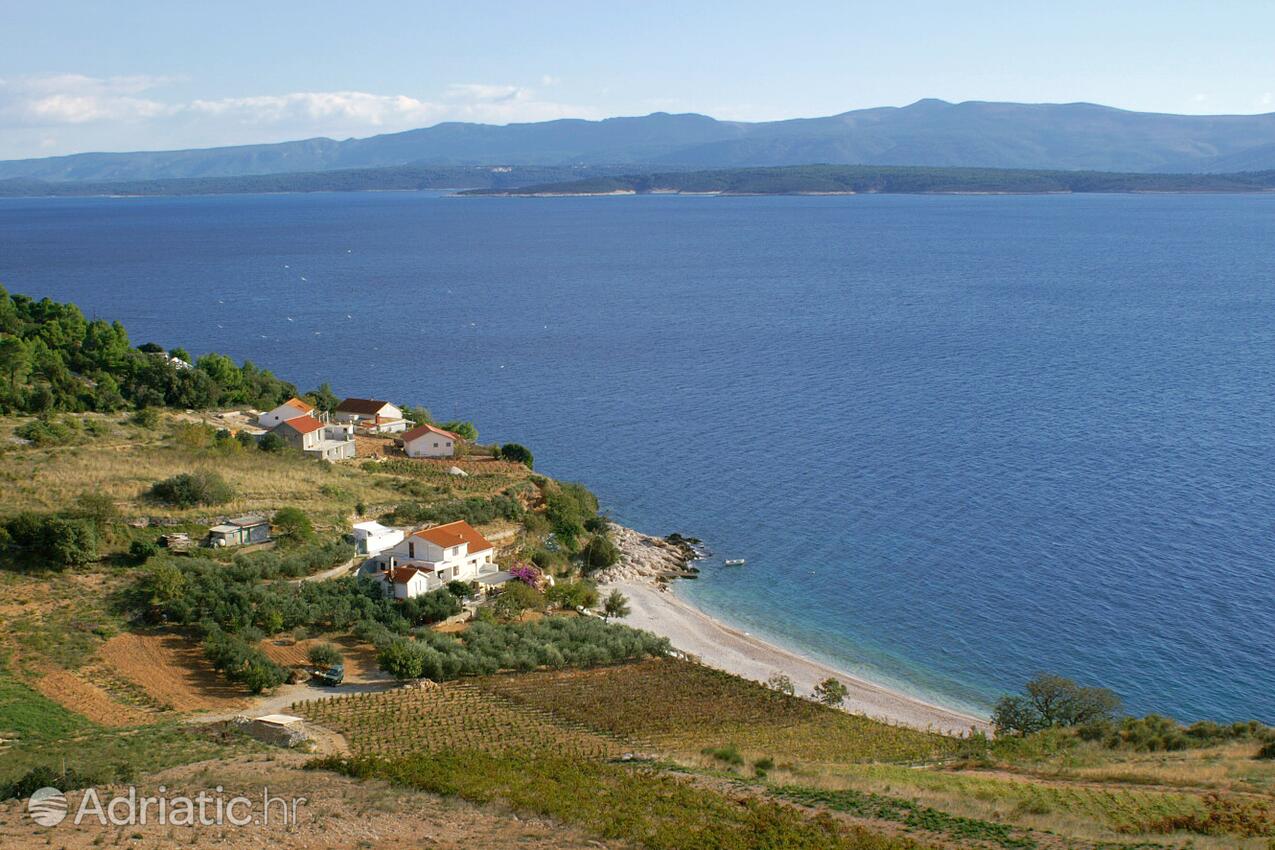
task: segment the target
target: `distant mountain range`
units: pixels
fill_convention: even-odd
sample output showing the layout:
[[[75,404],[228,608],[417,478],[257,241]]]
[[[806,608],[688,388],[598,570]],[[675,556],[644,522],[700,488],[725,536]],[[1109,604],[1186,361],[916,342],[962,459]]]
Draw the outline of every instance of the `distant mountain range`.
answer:
[[[501,126],[453,122],[405,132],[341,141],[323,138],[281,143],[165,152],[99,153],[0,162],[0,178],[54,181],[106,181],[225,177],[402,166],[528,165],[532,166],[625,165],[704,169],[813,164],[847,164],[1176,173],[1217,173],[1275,169],[1275,115],[1192,116],[1133,112],[1092,104],[950,103],[929,98],[907,106],[857,110],[830,117],[753,123],[722,121],[703,115],[665,113],[591,121],[573,119]]]

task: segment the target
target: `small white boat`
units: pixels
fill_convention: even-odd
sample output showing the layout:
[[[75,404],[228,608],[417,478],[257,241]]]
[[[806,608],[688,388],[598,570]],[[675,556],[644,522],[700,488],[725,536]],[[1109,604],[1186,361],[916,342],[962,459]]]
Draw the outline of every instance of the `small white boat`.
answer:
[[[741,559],[727,559],[724,561],[724,565],[729,566],[741,566],[746,564],[746,559],[739,558]]]

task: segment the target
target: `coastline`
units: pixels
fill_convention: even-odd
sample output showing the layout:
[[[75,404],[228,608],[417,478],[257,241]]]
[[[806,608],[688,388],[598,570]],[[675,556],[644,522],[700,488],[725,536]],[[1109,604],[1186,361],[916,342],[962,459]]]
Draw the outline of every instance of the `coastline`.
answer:
[[[990,723],[985,719],[932,704],[902,692],[850,674],[757,637],[712,616],[668,589],[669,577],[685,569],[686,559],[680,546],[617,526],[616,531],[622,554],[621,562],[601,575],[600,591],[604,594],[617,589],[629,599],[631,611],[621,622],[668,638],[676,649],[698,658],[704,664],[749,679],[764,682],[777,672],[789,676],[799,693],[809,693],[817,682],[832,676],[843,682],[849,691],[843,707],[849,712],[912,728],[962,735],[974,728],[990,734]]]

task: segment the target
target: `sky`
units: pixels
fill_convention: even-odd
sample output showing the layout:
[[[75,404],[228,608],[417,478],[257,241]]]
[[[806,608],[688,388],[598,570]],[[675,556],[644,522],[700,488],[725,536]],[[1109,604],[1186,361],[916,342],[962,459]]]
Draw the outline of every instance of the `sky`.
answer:
[[[830,115],[858,108],[904,105],[929,96],[951,101],[1094,102],[1133,110],[1201,114],[1275,112],[1275,2],[1268,0],[1051,2],[790,0],[784,3],[598,0],[594,2],[349,2],[266,0],[209,3],[79,0],[0,0],[0,160],[91,151],[155,150],[279,141],[319,136],[360,137],[454,121],[500,123],[685,111],[747,121]]]

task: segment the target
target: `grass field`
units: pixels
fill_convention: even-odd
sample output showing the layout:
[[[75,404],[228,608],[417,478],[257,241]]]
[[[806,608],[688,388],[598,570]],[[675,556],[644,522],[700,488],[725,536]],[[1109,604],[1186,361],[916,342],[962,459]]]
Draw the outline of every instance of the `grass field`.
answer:
[[[153,482],[194,469],[214,469],[235,489],[235,500],[210,512],[225,515],[275,510],[304,498],[306,510],[314,515],[335,517],[349,515],[357,501],[369,505],[390,505],[402,499],[390,478],[368,475],[355,468],[322,464],[289,453],[274,454],[244,449],[225,451],[213,448],[196,432],[170,415],[152,430],[136,426],[119,417],[92,416],[108,424],[104,433],[84,436],[81,442],[69,446],[39,447],[7,446],[0,454],[0,485],[5,489],[4,512],[51,511],[66,508],[81,492],[107,493],[124,514],[173,517],[208,515],[209,508],[178,510],[146,501],[142,496]],[[6,443],[17,421],[9,418],[0,422],[0,444]]]
[[[474,685],[528,707],[662,750],[684,754],[697,753],[706,746],[736,745],[746,756],[801,762],[928,761],[946,756],[961,747],[958,740],[874,721],[772,691],[759,684],[686,661],[661,659],[633,664],[585,670],[498,676],[477,680]]]
[[[551,754],[495,753],[465,749],[381,760],[329,760],[319,764],[356,776],[382,778],[403,785],[481,803],[499,803],[522,813],[540,815],[583,828],[608,841],[661,850],[888,850],[917,850],[928,845],[870,830],[750,795],[737,795],[641,767],[627,767]]]

